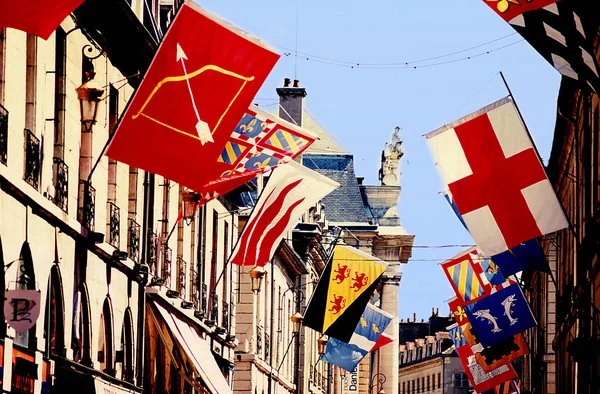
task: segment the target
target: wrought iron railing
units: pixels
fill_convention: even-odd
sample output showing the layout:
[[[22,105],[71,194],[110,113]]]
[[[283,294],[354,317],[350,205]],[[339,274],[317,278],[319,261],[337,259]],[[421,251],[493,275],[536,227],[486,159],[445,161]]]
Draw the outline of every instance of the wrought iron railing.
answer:
[[[185,294],[185,285],[186,269],[187,263],[181,257],[177,257],[177,275],[176,290],[180,292],[181,296]]]
[[[171,269],[172,255],[172,251],[170,247],[165,246],[163,251],[162,272],[162,277],[166,279],[170,277]]]
[[[32,131],[28,129],[25,129],[25,165],[24,180],[37,190],[39,187],[40,163],[40,141]]]
[[[204,283],[202,283],[202,287],[201,304],[201,311],[205,313],[207,312],[208,292],[208,288],[206,284]]]
[[[69,169],[65,162],[59,157],[53,157],[53,178],[55,193],[53,200],[54,203],[65,212],[68,212],[68,179]]]
[[[268,333],[265,333],[264,336],[264,360],[267,361],[269,360],[270,350],[270,337]]]
[[[115,204],[111,202],[108,202],[107,207],[108,211],[108,215],[109,221],[107,225],[108,243],[118,249],[120,246],[120,208]]]
[[[133,219],[129,217],[128,222],[128,254],[131,259],[135,262],[139,262],[140,237],[141,226]],[[151,244],[149,249],[153,248]]]
[[[95,231],[95,197],[96,191],[90,183],[80,179],[80,186],[82,189],[83,197],[83,201],[82,214],[81,221],[85,228],[91,231]]]
[[[261,355],[262,354],[263,346],[263,333],[262,328],[261,326],[257,326],[256,337],[256,353],[257,355]]]
[[[223,301],[222,320],[221,327],[225,329],[228,333],[229,331],[229,304],[225,301]]]
[[[8,138],[8,118],[9,112],[0,104],[0,163],[6,165],[7,163]]]
[[[219,307],[219,298],[217,294],[212,292],[211,297],[210,320],[212,320],[217,324],[218,324],[219,310],[218,305]]]
[[[197,273],[194,269],[190,269],[191,278],[191,300],[194,306],[194,309],[199,310],[199,308],[202,312],[202,309],[200,309],[200,299],[198,283],[198,275]]]
[[[148,260],[149,266],[149,270],[152,275],[156,275],[157,273],[158,252],[159,248],[158,241],[158,236],[154,232],[150,232],[150,242],[148,246],[148,253],[149,257]],[[139,243],[138,248],[139,250]]]

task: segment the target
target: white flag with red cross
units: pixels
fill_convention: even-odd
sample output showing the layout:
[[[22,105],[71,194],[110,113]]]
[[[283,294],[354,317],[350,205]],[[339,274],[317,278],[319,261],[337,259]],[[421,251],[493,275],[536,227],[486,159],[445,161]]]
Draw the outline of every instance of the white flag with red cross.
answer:
[[[479,249],[484,255],[492,256],[514,247],[523,242],[568,227],[568,221],[544,170],[529,134],[512,100],[508,96],[453,123],[427,134],[426,138],[442,176],[453,196],[454,201]]]

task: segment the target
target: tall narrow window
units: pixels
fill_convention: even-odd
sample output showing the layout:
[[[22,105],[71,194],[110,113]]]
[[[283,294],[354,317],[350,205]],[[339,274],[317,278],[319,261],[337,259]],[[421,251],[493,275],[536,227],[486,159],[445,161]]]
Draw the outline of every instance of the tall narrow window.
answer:
[[[74,362],[75,361],[88,366],[92,366],[91,353],[91,322],[91,313],[88,290],[85,283],[81,283],[78,290],[75,295],[74,299],[73,320],[73,328],[71,344],[73,351]]]
[[[109,119],[109,134],[112,135],[117,124],[119,112],[119,91],[110,83],[109,90],[109,100],[108,105]],[[108,202],[116,203],[117,189],[117,174],[118,166],[117,161],[109,158],[108,163]]]
[[[26,240],[22,245],[16,281],[18,289],[36,290],[36,282],[32,255],[29,244]],[[35,324],[32,328],[25,332],[15,334],[15,339],[14,343],[19,345],[28,347],[30,349],[35,350],[37,347],[36,328]]]
[[[217,267],[218,259],[218,233],[219,229],[218,222],[219,220],[217,211],[213,209],[212,240],[211,260],[210,279],[210,294],[211,302],[210,300],[211,320],[215,320],[215,324],[218,320],[218,303],[214,302],[215,299],[218,299],[216,286],[216,282],[218,273],[218,265]]]
[[[115,375],[114,360],[114,335],[112,305],[110,298],[108,295],[104,302],[102,310],[98,348],[98,354],[97,361],[99,361],[101,370],[106,373],[113,376]]]
[[[45,322],[44,329],[46,340],[46,351],[51,354],[58,356],[64,356],[65,345],[64,342],[64,299],[61,274],[58,265],[54,264],[51,269],[49,280],[48,294],[45,311]]]
[[[36,110],[37,80],[37,36],[29,34],[27,34],[26,49],[26,79],[25,92],[26,100],[25,123],[25,127],[30,130],[35,131]]]
[[[6,28],[0,28],[0,105],[4,104],[5,96],[4,98],[5,88],[5,74],[6,52]]]
[[[130,382],[133,382],[134,376],[134,343],[133,320],[131,309],[128,307],[125,311],[124,321],[122,330],[121,341],[123,355],[122,376],[123,380]]]
[[[223,313],[223,320],[229,320],[225,315],[228,308],[227,301],[229,298],[229,284],[228,267],[226,267],[227,262],[229,254],[229,224],[226,220],[223,223],[223,275],[221,280],[222,282],[222,291]],[[225,326],[225,324],[222,325]]]

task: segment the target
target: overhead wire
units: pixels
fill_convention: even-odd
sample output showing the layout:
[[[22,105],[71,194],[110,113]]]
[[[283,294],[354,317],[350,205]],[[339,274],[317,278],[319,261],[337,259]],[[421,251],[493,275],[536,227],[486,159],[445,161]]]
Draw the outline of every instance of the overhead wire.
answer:
[[[376,63],[363,62],[359,61],[349,61],[316,55],[282,46],[275,46],[291,52],[287,53],[283,53],[287,56],[294,54],[295,56],[302,55],[304,59],[321,63],[333,65],[349,67],[372,68],[415,68],[413,67],[406,67],[415,64],[427,62],[453,56],[486,46],[505,39],[518,33],[514,32],[504,36],[479,44],[463,49],[439,55],[429,57],[417,60]],[[492,50],[481,53],[485,54],[511,46],[509,45]],[[470,57],[462,58],[463,60]]]

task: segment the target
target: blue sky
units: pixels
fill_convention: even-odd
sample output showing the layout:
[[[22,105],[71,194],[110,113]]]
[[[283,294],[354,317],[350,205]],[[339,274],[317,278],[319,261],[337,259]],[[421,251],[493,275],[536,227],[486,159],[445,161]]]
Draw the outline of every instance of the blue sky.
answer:
[[[474,242],[438,193],[442,188],[442,183],[422,135],[478,109],[507,94],[498,72],[503,71],[543,159],[547,162],[551,148],[560,78],[558,73],[525,42],[467,60],[427,67],[418,67],[484,53],[521,40],[519,36],[481,0],[379,0],[375,1],[289,0],[204,0],[197,2],[206,9],[274,46],[283,56],[259,92],[256,103],[267,107],[276,105],[275,88],[281,86],[284,77],[298,78],[308,92],[305,105],[312,115],[354,155],[357,176],[364,176],[366,184],[378,184],[377,175],[382,148],[396,126],[401,126],[405,153],[402,169],[402,194],[399,209],[403,226],[416,237],[412,260],[405,268],[400,289],[400,317],[428,318],[432,307],[440,308],[440,313],[449,313],[445,301],[452,296],[452,290],[438,264],[459,252],[462,248],[424,248],[419,246],[470,244]],[[439,56],[479,45],[508,35],[503,39],[457,55],[415,64],[417,68],[365,68],[366,63],[403,63]],[[319,57],[363,64],[354,68],[337,66],[286,54],[297,45],[298,51]]]

